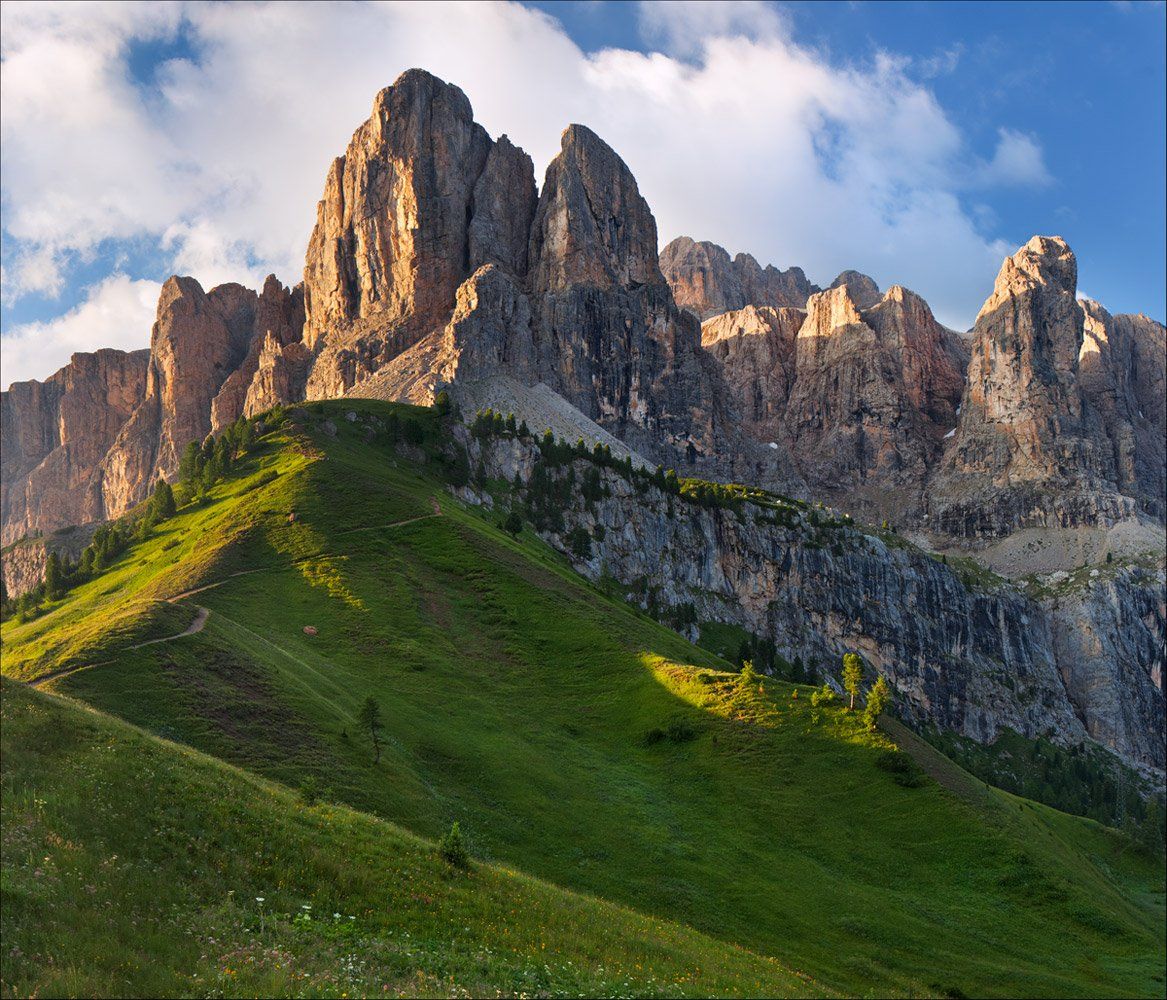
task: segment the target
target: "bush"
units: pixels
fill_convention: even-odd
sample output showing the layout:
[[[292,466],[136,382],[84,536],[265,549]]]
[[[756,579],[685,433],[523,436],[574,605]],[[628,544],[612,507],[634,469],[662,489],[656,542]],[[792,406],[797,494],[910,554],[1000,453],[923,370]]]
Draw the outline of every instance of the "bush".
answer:
[[[304,805],[310,807],[315,805],[319,799],[318,783],[315,777],[309,774],[301,783],[299,790],[299,801]]]
[[[666,734],[664,730],[658,727],[655,727],[647,731],[643,739],[644,745],[648,747],[653,746],[662,741],[666,738]]]
[[[922,770],[909,755],[900,751],[890,750],[882,752],[875,762],[878,768],[891,774],[896,783],[907,788],[915,788],[923,786],[926,782],[926,776]]]
[[[674,743],[682,743],[694,740],[697,736],[697,731],[689,720],[682,717],[671,719],[666,730],[667,738]]]
[[[468,847],[458,822],[454,822],[448,832],[439,843],[439,852],[442,858],[455,867],[466,869],[470,867],[470,857]]]
[[[836,701],[836,695],[829,685],[824,683],[821,689],[814,691],[811,696],[811,702],[813,707],[828,706],[832,704]]]

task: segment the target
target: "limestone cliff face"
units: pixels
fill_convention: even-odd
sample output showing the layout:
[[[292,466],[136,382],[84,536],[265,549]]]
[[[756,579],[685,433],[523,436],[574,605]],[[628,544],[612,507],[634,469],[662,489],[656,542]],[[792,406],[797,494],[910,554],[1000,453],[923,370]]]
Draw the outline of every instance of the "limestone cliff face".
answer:
[[[540,377],[586,415],[645,454],[709,454],[718,448],[717,413],[723,404],[716,374],[701,350],[697,321],[677,309],[657,262],[655,221],[624,161],[590,130],[574,124],[563,133],[560,154],[550,163],[533,224],[529,250],[531,294],[534,300],[536,350]]]
[[[1167,497],[1164,470],[1167,466],[1167,333],[1163,325],[1140,315],[1111,315],[1096,301],[1079,300],[1084,319],[1083,339],[1078,361],[1079,383],[1085,402],[1097,411],[1111,447],[1117,487],[1140,498],[1145,510],[1162,518]]]
[[[711,318],[703,324],[703,346],[718,360],[738,406],[743,429],[756,440],[788,448],[812,495],[846,499],[854,509],[864,511],[869,499],[877,511],[894,508],[898,516],[920,507],[929,470],[940,457],[944,435],[953,429],[963,386],[964,356],[957,336],[938,325],[922,298],[900,286],[893,287],[869,309],[862,309],[852,296],[864,284],[853,279],[811,296],[806,310],[749,308]]]
[[[0,554],[0,569],[2,573],[5,596],[15,599],[39,586],[44,580],[49,553],[55,551],[65,560],[76,561],[85,547],[91,541],[96,524],[85,526],[68,527],[46,534],[31,536],[7,547]]]
[[[732,259],[724,248],[706,241],[697,242],[688,237],[679,237],[668,244],[660,253],[660,267],[680,308],[688,310],[702,320],[751,305],[762,307],[804,307],[809,296],[821,289],[808,281],[801,268],[795,267],[783,271],[769,265],[763,269],[750,254],[740,253]]]
[[[650,487],[643,492],[615,471],[601,472],[607,496],[587,505],[581,498],[564,510],[564,531],[542,534],[592,580],[606,574],[632,588],[646,581],[657,608],[692,603],[700,620],[727,621],[774,640],[780,653],[835,676],[843,651],[857,650],[895,686],[897,710],[916,722],[928,722],[987,743],[1006,727],[1030,737],[1048,735],[1069,745],[1090,737],[1144,768],[1164,770],[1164,702],[1162,685],[1167,587],[1163,571],[1119,570],[1095,585],[1039,603],[1004,581],[986,590],[966,586],[949,566],[907,545],[891,546],[844,523],[827,510],[789,508],[782,514],[746,503],[739,511],[703,508]],[[515,440],[480,440],[462,436],[474,464],[481,458],[488,476],[508,482],[527,479],[538,457],[537,447]],[[573,556],[568,538],[577,527],[590,534],[591,556]],[[493,502],[493,498],[464,489],[471,502]],[[1084,632],[1077,622],[1084,613],[1090,625]]]
[[[305,259],[305,344],[317,354],[306,388],[308,398],[336,397],[448,320],[458,288],[472,271],[471,257],[521,264],[535,186],[514,175],[531,161],[507,142],[498,151],[483,128],[474,122],[470,102],[461,90],[423,71],[410,70],[377,96],[371,117],[357,130],[344,155],[332,163]]]
[[[73,355],[70,363],[44,382],[17,382],[0,395],[3,464],[0,468],[0,517],[3,545],[36,531],[49,532],[61,526],[91,519],[90,497],[96,470],[121,428],[145,395],[149,353],[144,350],[129,353],[102,349],[94,353]]]
[[[301,339],[304,325],[303,293],[301,285],[291,290],[284,287],[274,275],[269,275],[257,300],[248,339],[249,347],[243,360],[226,379],[211,402],[211,431],[216,433],[243,414],[251,416],[281,402],[290,402],[301,397],[303,382],[277,386],[271,374],[287,347],[298,344]],[[262,366],[265,375],[259,375]]]
[[[1164,639],[1167,634],[1167,579],[1161,566],[1156,572],[1126,566],[1115,571],[1094,570],[1078,585],[1055,594],[1042,602],[1048,618],[1058,668],[1071,700],[1091,738],[1112,749],[1126,749],[1131,756],[1146,762],[1162,761],[1164,746]]]
[[[963,537],[1005,532],[1029,523],[1089,524],[1133,515],[1139,504],[1120,488],[1124,480],[1135,482],[1130,452],[1121,427],[1111,428],[1119,440],[1111,441],[1100,411],[1090,401],[1081,384],[1078,361],[1083,350],[1085,313],[1075,298],[1077,271],[1075,256],[1061,238],[1036,237],[1005,262],[974,326],[968,375],[959,426],[931,488],[936,527]],[[1106,395],[1106,376],[1087,374],[1100,402]]]
[[[247,358],[253,338],[258,294],[235,284],[222,285],[206,293],[195,279],[172,277],[163,285],[152,335],[145,397],[120,430],[110,450],[101,461],[91,498],[89,519],[115,517],[143,498],[159,476],[170,478],[176,473],[181,455],[189,441],[202,441],[212,430],[212,403],[229,377]]]
[[[720,363],[724,377],[734,397],[743,428],[753,437],[766,444],[786,441],[785,415],[786,406],[796,378],[796,339],[807,314],[801,309],[749,305],[744,308],[714,316],[702,323],[702,344],[706,351]]]

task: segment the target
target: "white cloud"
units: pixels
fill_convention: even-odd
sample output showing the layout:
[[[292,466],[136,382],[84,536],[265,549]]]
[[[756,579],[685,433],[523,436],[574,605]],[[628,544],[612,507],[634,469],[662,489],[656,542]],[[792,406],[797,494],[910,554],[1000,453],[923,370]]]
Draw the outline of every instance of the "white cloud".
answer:
[[[776,7],[760,0],[741,0],[733,3],[722,0],[642,0],[638,5],[640,34],[647,44],[670,55],[685,58],[699,55],[710,38],[738,36],[757,41],[776,39],[787,32],[788,22]]]
[[[1042,185],[1049,183],[1051,178],[1046,168],[1041,145],[1035,137],[1007,128],[999,128],[998,133],[998,142],[993,158],[979,171],[978,182],[984,186]]]
[[[63,315],[50,321],[24,324],[5,334],[0,342],[4,385],[33,378],[41,379],[68,363],[72,353],[90,351],[103,347],[133,350],[148,346],[161,286],[153,281],[133,280],[122,274],[115,274],[88,288],[85,300]]]
[[[901,281],[926,296],[945,323],[967,325],[990,286],[1004,248],[961,197],[972,186],[1041,182],[1048,176],[1034,138],[1004,129],[992,160],[980,162],[906,56],[878,52],[867,66],[841,65],[796,43],[784,18],[767,4],[645,5],[639,8],[642,32],[663,50],[647,55],[620,49],[583,54],[551,16],[518,5],[385,3],[364,5],[4,5],[1,134],[4,145],[5,298],[59,289],[62,266],[109,241],[153,240],[164,266],[211,284],[229,278],[254,283],[270,270],[287,282],[297,281],[327,166],[369,112],[374,94],[409,66],[422,66],[463,87],[490,133],[506,132],[533,155],[540,178],[567,122],[587,123],[628,161],[658,219],[662,242],[683,233],[783,266],[800,265],[821,284],[848,266],[869,272],[883,285]],[[149,88],[133,80],[128,58],[132,41],[187,39],[196,56],[165,63]]]

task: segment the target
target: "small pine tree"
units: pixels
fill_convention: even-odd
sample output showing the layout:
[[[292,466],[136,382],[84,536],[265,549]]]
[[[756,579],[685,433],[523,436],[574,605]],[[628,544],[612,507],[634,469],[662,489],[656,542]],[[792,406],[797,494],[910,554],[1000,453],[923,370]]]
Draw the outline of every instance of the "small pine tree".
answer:
[[[858,654],[852,652],[844,655],[843,660],[843,678],[844,686],[850,695],[850,710],[854,710],[855,699],[863,679],[864,671],[862,661]]]
[[[742,664],[737,683],[739,690],[748,690],[754,687],[760,683],[760,677],[756,670],[752,661],[747,659]]]
[[[358,721],[361,727],[368,731],[375,755],[374,764],[379,763],[381,752],[381,735],[382,721],[380,705],[376,698],[370,695],[364,701],[358,714]]]
[[[166,480],[159,478],[155,486],[151,503],[151,511],[158,521],[165,520],[175,515],[177,507],[173,490]]]
[[[47,557],[44,582],[47,597],[51,600],[56,599],[64,593],[64,575],[59,554],[55,551],[51,551]]]
[[[201,473],[202,459],[202,452],[198,442],[192,441],[187,446],[180,461],[179,472],[179,480],[185,483],[195,481]]]
[[[523,526],[523,521],[521,516],[515,511],[511,511],[503,523],[504,530],[515,538],[516,538],[521,531]]]
[[[448,832],[443,837],[439,844],[439,852],[443,859],[456,868],[468,869],[470,865],[470,858],[468,846],[462,833],[458,822],[454,822]]]
[[[879,718],[891,699],[891,690],[885,679],[881,675],[869,693],[864,713],[864,724],[869,731],[874,731]]]

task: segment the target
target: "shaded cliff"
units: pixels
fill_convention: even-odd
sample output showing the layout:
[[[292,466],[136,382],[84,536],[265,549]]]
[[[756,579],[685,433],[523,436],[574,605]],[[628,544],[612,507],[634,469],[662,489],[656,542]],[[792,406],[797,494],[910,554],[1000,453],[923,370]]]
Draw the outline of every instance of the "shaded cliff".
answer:
[[[1046,736],[1071,746],[1089,737],[1144,768],[1164,769],[1164,643],[1167,638],[1167,580],[1162,566],[1110,568],[1030,598],[1019,586],[928,554],[892,535],[865,532],[831,510],[769,495],[721,506],[682,495],[619,468],[599,468],[589,459],[549,461],[532,439],[464,436],[473,468],[480,461],[488,479],[527,484],[515,493],[496,498],[471,485],[461,493],[473,502],[516,503],[534,520],[542,536],[570,558],[576,569],[594,580],[615,579],[642,605],[658,610],[689,607],[696,620],[726,621],[773,640],[780,654],[834,675],[844,651],[856,650],[895,686],[898,710],[907,717],[989,743],[1005,727],[1031,738]],[[592,482],[586,490],[561,484]]]

